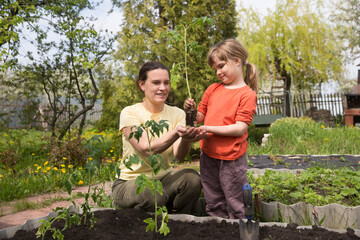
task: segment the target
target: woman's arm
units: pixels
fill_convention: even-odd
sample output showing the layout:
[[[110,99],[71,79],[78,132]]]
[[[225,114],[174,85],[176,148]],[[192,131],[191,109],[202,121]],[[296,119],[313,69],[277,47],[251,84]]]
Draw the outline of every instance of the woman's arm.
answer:
[[[212,133],[218,135],[233,137],[237,137],[241,136],[247,131],[248,127],[248,125],[244,122],[238,121],[234,124],[222,126],[205,126],[205,125],[198,127],[209,133]]]
[[[171,146],[175,141],[179,139],[179,136],[176,129],[172,131],[171,131],[164,135],[160,138],[151,141],[151,153],[154,154],[162,153],[163,152]],[[137,151],[146,156],[150,156],[150,150],[148,141],[146,133],[144,131],[139,141],[139,143],[134,137],[130,139],[129,140],[129,136],[131,132],[131,127],[124,127],[123,129],[123,133],[130,143]]]

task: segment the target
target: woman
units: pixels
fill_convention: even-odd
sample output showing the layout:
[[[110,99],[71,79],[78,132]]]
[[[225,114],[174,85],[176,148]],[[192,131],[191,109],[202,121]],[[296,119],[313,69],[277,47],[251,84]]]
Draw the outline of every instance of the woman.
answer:
[[[171,107],[165,103],[170,90],[170,82],[169,71],[166,66],[158,62],[147,62],[141,68],[136,82],[137,86],[145,95],[143,102],[126,107],[122,111],[120,115],[120,129],[123,133],[123,160],[131,155],[136,154],[142,159],[149,157],[149,146],[145,132],[138,141],[134,138],[129,139],[132,126],[138,126],[148,120],[153,120],[157,122],[161,120],[166,120],[170,128],[158,137],[153,138],[151,142],[151,150],[152,154],[160,154],[164,159],[166,170],[163,170],[156,175],[156,180],[161,180],[163,187],[163,196],[157,195],[158,206],[166,206],[170,213],[179,213],[190,214],[193,206],[199,197],[201,190],[201,186],[199,173],[192,169],[186,169],[176,170],[172,169],[170,165],[174,158],[180,161],[182,161],[190,150],[190,142],[199,140],[208,136],[204,131],[194,127],[188,128],[185,127],[185,112],[177,107]],[[122,160],[120,165],[121,173],[113,183],[112,192],[115,207],[128,208],[140,208],[146,211],[154,211],[154,197],[148,189],[139,194],[136,193],[137,186],[134,181],[139,175],[144,174],[151,178],[151,169],[146,165],[132,165],[130,170],[125,167]]]

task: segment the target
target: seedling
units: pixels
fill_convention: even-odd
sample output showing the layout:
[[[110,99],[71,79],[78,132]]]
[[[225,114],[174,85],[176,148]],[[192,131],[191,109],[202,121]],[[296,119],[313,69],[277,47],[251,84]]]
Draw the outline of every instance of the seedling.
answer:
[[[194,28],[199,25],[203,28],[205,23],[212,25],[213,23],[212,19],[207,17],[203,17],[199,18],[195,18],[190,22],[186,22],[175,26],[175,30],[170,31],[163,34],[162,37],[169,35],[170,37],[170,43],[173,45],[178,45],[179,43],[183,43],[184,52],[183,53],[183,62],[174,63],[170,72],[171,74],[171,87],[176,90],[178,82],[182,79],[181,74],[184,69],[185,73],[185,79],[188,92],[188,97],[192,98],[189,84],[188,73],[188,55],[189,51],[194,52],[200,57],[202,56],[203,52],[202,46],[196,41],[188,42],[188,33],[189,29]],[[196,117],[197,113],[196,109],[192,108],[186,112],[186,125],[193,126],[196,124]]]
[[[129,136],[130,140],[133,136],[138,142],[145,131],[149,147],[149,157],[144,159],[140,159],[138,155],[134,154],[128,158],[124,160],[124,164],[128,169],[132,170],[131,165],[136,164],[146,165],[151,168],[152,172],[152,177],[148,178],[145,174],[142,174],[136,178],[135,182],[138,186],[136,191],[138,195],[146,189],[144,188],[148,188],[154,197],[155,207],[155,214],[154,219],[150,218],[143,221],[148,224],[146,231],[151,230],[166,236],[170,231],[167,224],[168,220],[168,212],[166,206],[158,207],[156,193],[162,194],[163,187],[161,181],[155,181],[155,177],[159,172],[162,168],[166,169],[163,159],[160,154],[153,155],[151,148],[151,138],[157,136],[158,138],[165,128],[168,130],[168,125],[165,120],[160,120],[158,123],[153,120],[149,120],[139,126],[135,126],[131,128],[132,131]],[[160,214],[162,216],[161,221],[161,225],[158,230],[157,218]]]

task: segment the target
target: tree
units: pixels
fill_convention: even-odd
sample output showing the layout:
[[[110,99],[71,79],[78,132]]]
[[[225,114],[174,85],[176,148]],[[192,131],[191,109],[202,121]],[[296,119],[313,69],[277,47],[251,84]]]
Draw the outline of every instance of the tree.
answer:
[[[51,7],[53,1],[45,0],[5,0],[0,2],[0,17],[1,15],[0,24],[0,70],[5,70],[9,67],[14,66],[17,62],[16,56],[18,55],[18,51],[19,47],[22,29],[20,29],[24,26],[32,31],[39,33],[40,29],[36,27],[36,24],[41,17],[41,12],[45,9]]]
[[[348,43],[346,48],[350,49],[352,56],[349,58],[353,60],[360,58],[360,1],[356,0],[339,0],[336,5],[335,9],[337,10],[332,16],[338,25],[338,29],[340,30],[341,35],[340,33],[339,37],[346,39]]]
[[[192,87],[191,89],[193,98],[199,101],[204,91],[211,83],[215,81],[216,76],[206,62],[206,54],[210,46],[226,38],[236,37],[235,1],[231,0],[170,1],[168,0],[149,0],[145,1],[127,0],[121,1],[113,0],[114,5],[121,8],[124,14],[124,23],[118,40],[119,44],[119,48],[115,56],[116,60],[122,64],[122,74],[115,78],[116,91],[110,94],[113,96],[103,103],[103,108],[112,101],[120,104],[111,108],[117,111],[109,114],[103,112],[103,116],[118,116],[122,108],[135,102],[141,100],[140,94],[136,94],[134,83],[138,71],[143,63],[151,60],[160,61],[170,68],[173,64],[181,61],[184,47],[181,43],[174,47],[170,43],[170,39],[162,37],[163,33],[170,30],[174,30],[176,26],[186,22],[191,22],[194,17],[199,18],[205,16],[211,18],[214,22],[214,26],[208,26],[195,28],[188,32],[188,42],[197,41],[204,51],[201,57],[196,53],[189,53],[188,63],[189,77]],[[169,103],[179,106],[182,106],[187,96],[186,82],[184,81],[179,83],[177,90],[171,92],[168,99]],[[131,91],[132,97],[125,101],[128,95],[123,97],[124,87]]]
[[[290,103],[289,94],[292,89],[311,89],[315,88],[317,84],[330,80],[341,81],[344,67],[343,61],[344,57],[342,53],[342,42],[336,38],[336,28],[327,21],[321,11],[324,7],[322,1],[316,0],[278,0],[275,11],[268,11],[268,13],[263,19],[251,9],[246,9],[242,8],[240,11],[240,21],[239,38],[251,55],[249,61],[255,63],[259,69],[261,74],[261,78],[264,83],[270,79],[283,78],[285,82],[286,98],[286,114],[290,116]]]
[[[35,90],[32,94],[36,93],[45,94],[49,105],[48,112],[42,116],[49,125],[53,136],[57,135],[58,139],[62,139],[75,121],[80,119],[78,130],[80,136],[84,126],[87,112],[93,108],[99,92],[94,69],[106,55],[110,53],[114,39],[110,36],[101,32],[97,32],[90,23],[90,19],[85,18],[81,15],[82,11],[92,7],[88,0],[68,0],[55,3],[44,10],[43,15],[49,17],[46,29],[42,30],[43,34],[37,35],[36,39],[37,55],[31,52],[28,53],[28,59],[33,62],[21,68],[22,69],[16,73],[15,77],[6,82],[8,86],[21,87],[25,93],[31,89]],[[51,32],[57,36],[55,40],[48,40],[46,32]],[[63,118],[66,112],[67,119]]]

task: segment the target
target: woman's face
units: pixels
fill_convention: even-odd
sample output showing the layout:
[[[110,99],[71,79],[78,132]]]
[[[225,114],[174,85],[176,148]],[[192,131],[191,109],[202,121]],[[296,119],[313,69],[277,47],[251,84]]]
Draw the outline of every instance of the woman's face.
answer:
[[[169,75],[167,70],[161,69],[154,69],[156,70],[152,70],[147,73],[147,79],[144,81],[140,81],[139,84],[140,87],[145,94],[145,96],[146,100],[155,105],[166,103],[165,102],[168,96],[170,89],[170,80]]]

